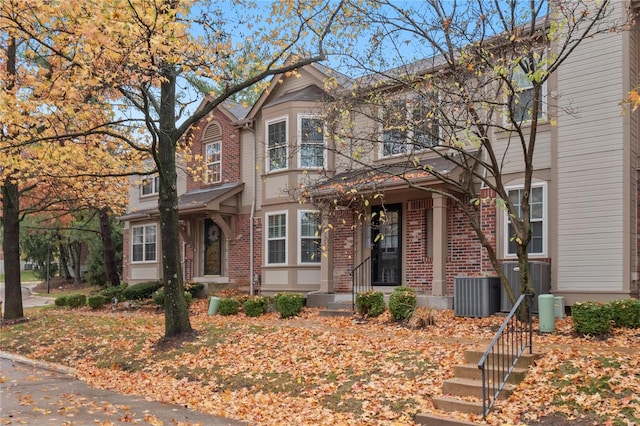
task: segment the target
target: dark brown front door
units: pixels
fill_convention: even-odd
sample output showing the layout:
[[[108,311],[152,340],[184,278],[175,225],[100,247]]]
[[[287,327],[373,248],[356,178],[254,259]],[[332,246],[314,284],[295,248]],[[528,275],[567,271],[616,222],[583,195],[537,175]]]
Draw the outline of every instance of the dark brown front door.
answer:
[[[373,210],[374,214],[372,218],[372,279],[373,285],[396,286],[400,285],[402,280],[402,270],[401,265],[402,255],[401,251],[402,243],[401,239],[402,231],[401,220],[402,212],[400,204],[385,206],[385,208],[379,207]]]
[[[204,275],[222,275],[222,233],[220,227],[210,219],[205,219],[204,224]]]

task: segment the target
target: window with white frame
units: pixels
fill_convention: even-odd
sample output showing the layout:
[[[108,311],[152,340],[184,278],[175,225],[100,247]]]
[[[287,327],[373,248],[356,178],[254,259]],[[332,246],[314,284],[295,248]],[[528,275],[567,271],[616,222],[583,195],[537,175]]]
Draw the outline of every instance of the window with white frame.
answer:
[[[533,84],[525,72],[518,66],[514,69],[512,81],[516,91],[516,95],[514,98],[514,103],[512,107],[515,120],[518,123],[531,121],[532,117],[532,112],[534,97],[534,88]],[[544,102],[541,102],[538,112],[538,118],[542,118],[544,111]],[[546,84],[543,84],[542,91],[542,98],[544,101],[544,95]]]
[[[320,117],[309,115],[298,115],[298,130],[299,152],[299,163],[301,168],[324,168],[325,153],[324,130],[324,122]]]
[[[439,145],[439,126],[433,110],[425,98],[410,98],[408,99],[395,99],[383,107],[382,151],[380,156],[385,157],[418,151]]]
[[[299,245],[300,263],[321,263],[321,236],[320,232],[321,218],[320,213],[316,211],[299,211],[299,233],[300,239]]]
[[[267,214],[267,264],[286,264],[286,258],[287,218],[286,213],[279,213],[275,214]]]
[[[153,177],[148,177],[143,179],[141,187],[141,192],[142,196],[147,196],[154,195],[159,193],[159,179],[158,175]]]
[[[205,145],[205,156],[206,172],[205,183],[217,183],[221,181],[221,141],[209,143]]]
[[[157,239],[156,225],[132,226],[132,262],[149,262],[156,261],[157,257],[156,251],[157,247],[156,243]]]
[[[283,118],[266,122],[267,155],[268,171],[273,171],[287,168],[287,122],[286,118]]]
[[[528,253],[534,255],[545,255],[547,242],[546,233],[546,184],[536,184],[531,186],[531,191],[529,199],[530,209],[530,218],[532,237],[527,249]],[[517,255],[516,251],[515,232],[510,222],[509,215],[505,211],[505,232],[506,240],[505,244],[508,256]],[[521,216],[521,204],[523,188],[521,186],[508,189],[509,199],[514,206],[518,215]]]

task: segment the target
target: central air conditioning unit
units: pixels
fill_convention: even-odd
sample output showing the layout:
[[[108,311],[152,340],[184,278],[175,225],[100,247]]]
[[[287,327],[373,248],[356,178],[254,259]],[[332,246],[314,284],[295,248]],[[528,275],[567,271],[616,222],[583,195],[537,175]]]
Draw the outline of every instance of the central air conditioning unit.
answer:
[[[473,317],[487,317],[497,312],[500,308],[500,279],[497,277],[454,277],[454,311],[456,316]]]
[[[537,295],[550,293],[551,287],[551,264],[546,262],[532,261],[528,263],[531,280],[534,289],[535,295],[533,299],[533,305],[532,309],[534,313],[539,313]],[[518,261],[502,262],[502,267],[506,277],[509,281],[511,287],[515,294],[516,300],[520,295],[520,270]],[[510,301],[505,290],[501,289],[501,306],[500,310],[504,312],[509,312],[513,305]]]

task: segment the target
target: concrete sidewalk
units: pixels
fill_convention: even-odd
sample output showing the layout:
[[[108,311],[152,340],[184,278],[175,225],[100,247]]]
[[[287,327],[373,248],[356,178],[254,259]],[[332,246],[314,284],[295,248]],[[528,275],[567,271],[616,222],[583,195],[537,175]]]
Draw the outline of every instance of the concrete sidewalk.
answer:
[[[34,361],[0,351],[0,424],[57,425],[93,425],[97,424],[120,425],[136,424],[147,425],[200,425],[204,426],[241,425],[247,424],[242,422],[206,414],[180,406],[148,401],[139,396],[123,395],[114,392],[92,388],[83,382],[74,378],[72,369]]]

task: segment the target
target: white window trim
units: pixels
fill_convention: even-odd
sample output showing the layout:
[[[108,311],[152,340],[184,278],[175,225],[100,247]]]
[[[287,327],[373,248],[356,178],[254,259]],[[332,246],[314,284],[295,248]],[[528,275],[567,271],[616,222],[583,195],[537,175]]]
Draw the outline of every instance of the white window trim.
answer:
[[[159,176],[155,175],[156,176],[148,176],[144,178],[143,178],[142,182],[140,186],[140,197],[143,198],[151,197],[156,196],[159,194]],[[146,179],[152,179],[152,192],[148,194],[144,194],[144,184]]]
[[[132,264],[152,264],[158,262],[158,240],[159,242],[158,228],[157,224],[153,223],[148,223],[139,225],[131,226],[130,231],[131,240],[130,243],[130,258]],[[146,227],[155,227],[156,232],[155,249],[155,260],[145,260],[146,256]],[[142,245],[143,247],[142,256],[143,260],[139,260],[137,261],[133,259],[134,235],[134,230],[137,228],[143,228],[143,241]]]
[[[289,169],[288,141],[289,139],[289,117],[285,115],[273,119],[265,120],[265,125],[264,129],[265,137],[265,170],[268,172],[278,172]],[[283,168],[272,170],[270,167],[270,161],[269,132],[269,125],[281,122],[283,121],[285,122],[285,164]]]
[[[318,232],[318,236],[311,237],[307,236],[303,237],[302,232],[302,218],[303,214],[308,213],[312,213],[317,214],[321,213],[317,210],[298,210],[297,233],[297,239],[296,243],[298,251],[298,265],[315,265],[319,266],[321,259],[318,259],[318,261],[307,262],[303,262],[302,257],[302,245],[301,243],[303,238],[308,239],[321,239],[321,234],[319,229]]]
[[[540,116],[538,120],[540,122],[546,122],[548,117],[547,112],[547,103],[548,99],[547,86],[548,81],[544,81],[541,88],[541,94],[542,98],[540,108],[541,106]],[[530,125],[533,120],[531,119],[524,120],[519,124],[522,126]],[[519,87],[520,91],[529,90],[533,89],[533,83],[530,82],[530,86],[524,87]],[[524,71],[518,66],[514,69],[514,73],[518,72],[525,76]],[[508,122],[505,124],[511,124],[511,120],[507,117],[504,119]],[[507,107],[507,113],[508,111],[508,105]]]
[[[205,177],[206,175],[205,182],[207,184],[214,184],[222,182],[222,169],[223,163],[222,140],[216,140],[205,144],[204,150],[205,148]],[[216,162],[210,162],[212,163],[207,162],[207,147],[214,144],[219,144],[220,160]],[[209,176],[209,164],[214,164],[219,163],[220,168],[219,179],[214,181],[210,181]]]
[[[410,155],[417,153],[422,153],[440,147],[440,143],[433,147],[418,148],[413,144],[411,144],[411,150],[404,153],[385,155],[384,152],[385,143],[384,138],[384,110],[380,110],[380,116],[381,122],[379,127],[380,141],[378,152],[378,158],[383,159],[387,159]],[[406,113],[408,122],[412,122],[413,118],[410,109],[407,107],[409,100],[414,97],[408,97],[404,99],[405,105],[407,109]],[[407,136],[405,140],[405,146],[413,137],[414,129],[410,127],[406,130]],[[438,136],[440,137],[441,133],[441,129],[438,125]],[[393,99],[397,101],[402,99]]]
[[[543,205],[542,220],[543,228],[542,232],[543,244],[543,249],[541,253],[529,253],[529,257],[547,257],[548,249],[548,182],[536,182],[531,184],[531,188],[542,187],[542,199]],[[509,216],[507,211],[503,208],[503,240],[504,248],[503,250],[504,258],[517,258],[517,253],[509,253]],[[512,185],[504,187],[508,194],[509,191],[523,189],[525,185]]]
[[[326,137],[325,139],[326,129],[325,124],[323,119],[320,115],[316,114],[301,113],[297,115],[297,143],[298,151],[297,160],[299,168],[303,169],[316,170],[321,170],[326,168],[327,159],[326,148]],[[305,118],[316,119],[323,122],[323,163],[321,166],[317,166],[311,167],[302,165],[302,119]]]
[[[265,214],[265,224],[264,235],[265,239],[264,254],[264,264],[268,266],[279,266],[288,264],[289,244],[289,216],[288,211],[273,211]],[[269,263],[269,243],[272,239],[269,238],[269,217],[279,215],[285,215],[285,234],[284,238],[285,244],[285,253],[284,257],[285,261],[282,263]],[[272,240],[281,240],[279,238]]]

